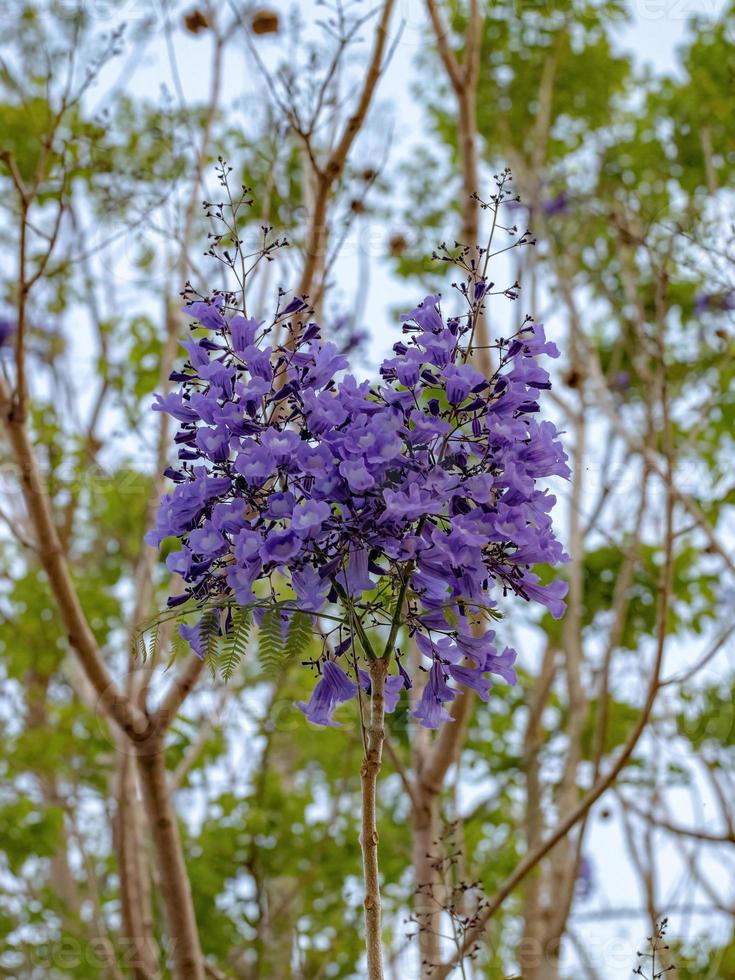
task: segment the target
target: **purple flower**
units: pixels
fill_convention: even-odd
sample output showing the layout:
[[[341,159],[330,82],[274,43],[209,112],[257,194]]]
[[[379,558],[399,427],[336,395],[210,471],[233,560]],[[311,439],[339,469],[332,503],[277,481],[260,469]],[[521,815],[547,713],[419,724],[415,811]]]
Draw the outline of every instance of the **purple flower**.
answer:
[[[478,694],[483,701],[487,701],[489,696],[489,692],[492,686],[491,682],[479,668],[458,664],[449,664],[447,669],[452,679],[463,685],[472,689]]]
[[[264,432],[262,439],[262,444],[272,455],[277,461],[281,462],[285,460],[295,452],[301,441],[298,434],[291,430],[285,430],[281,431],[269,429]]]
[[[576,883],[576,892],[579,897],[583,899],[589,898],[595,892],[595,881],[594,866],[590,857],[583,854],[580,858]]]
[[[292,572],[292,583],[295,594],[304,608],[310,611],[317,611],[322,608],[326,600],[326,594],[331,584],[323,579],[312,565],[305,565],[302,569]]]
[[[17,329],[17,323],[8,319],[2,318],[0,320],[0,347],[4,346],[15,333]]]
[[[339,727],[339,724],[332,719],[332,715],[337,705],[353,698],[357,695],[358,688],[333,661],[328,660],[323,663],[323,674],[316,686],[308,703],[298,702],[297,706],[313,724],[331,727]]]
[[[235,541],[234,555],[238,563],[245,566],[255,562],[259,562],[260,550],[263,545],[263,539],[260,533],[248,528],[244,528],[238,532]]]
[[[316,436],[336,428],[346,420],[349,411],[343,402],[334,395],[328,392],[322,392],[318,393],[312,389],[308,388],[303,391],[302,395],[305,411],[305,420],[310,431]]]
[[[259,568],[256,566],[248,567],[230,567],[227,571],[225,575],[227,583],[234,595],[237,602],[241,605],[247,605],[255,601],[255,596],[252,590],[252,587],[259,574]]]
[[[425,331],[438,332],[443,329],[443,322],[439,308],[440,294],[429,295],[416,307],[407,313],[400,316],[400,322],[414,321],[417,324]]]
[[[435,730],[443,721],[451,721],[452,717],[444,707],[444,703],[453,700],[456,694],[447,684],[442,664],[437,660],[435,660],[417,706],[412,715],[419,720],[424,727]]]
[[[253,377],[262,379],[270,383],[273,378],[273,369],[272,360],[273,350],[269,347],[263,349],[253,346],[249,346],[241,352],[242,359],[246,365],[248,370]]]
[[[301,540],[292,530],[272,531],[266,539],[260,549],[260,555],[264,562],[273,561],[279,563],[283,563],[294,557],[301,549]]]
[[[195,553],[206,556],[218,556],[222,554],[227,550],[228,544],[221,532],[211,524],[192,531],[189,537],[189,546]]]
[[[222,461],[228,457],[230,449],[229,444],[229,434],[225,428],[210,429],[208,428],[200,428],[197,433],[196,440],[197,445],[203,452],[207,456],[214,461]]]
[[[408,491],[394,491],[386,488],[383,492],[385,504],[385,509],[382,520],[391,519],[414,520],[424,514],[441,512],[442,504],[429,491],[423,490],[414,482],[409,486]]]
[[[561,191],[552,198],[542,202],[542,210],[548,216],[553,216],[565,213],[569,210],[569,198],[565,191]]]
[[[189,355],[190,361],[194,369],[198,371],[209,366],[209,355],[206,348],[199,342],[193,339],[181,342],[181,344],[187,351]]]
[[[154,395],[155,402],[152,407],[154,411],[167,413],[174,417],[177,421],[184,422],[198,421],[200,414],[184,400],[180,394],[173,392],[164,397],[159,394]]]
[[[220,311],[223,304],[223,298],[217,295],[211,302],[207,301],[197,301],[190,303],[183,307],[183,312],[194,319],[198,320],[201,325],[212,330],[221,330],[225,325],[225,320]]]
[[[186,545],[180,550],[169,554],[166,559],[166,566],[172,573],[177,574],[183,578],[187,578],[191,570],[193,563],[193,558],[191,550]]]
[[[487,381],[481,373],[467,364],[458,365],[450,364],[444,367],[442,373],[446,382],[446,392],[449,402],[453,405],[458,405],[466,399],[470,392],[487,385]]]
[[[348,366],[348,361],[337,349],[333,343],[327,343],[320,346],[315,347],[310,367],[307,373],[307,383],[313,388],[321,388],[333,379],[334,375]]]
[[[270,517],[279,520],[291,517],[295,503],[295,499],[293,494],[289,492],[282,492],[269,495],[266,513]]]
[[[254,342],[257,331],[261,325],[257,320],[244,317],[240,315],[235,315],[229,320],[227,325],[230,332],[233,348],[237,353],[241,354],[249,348]]]
[[[694,310],[695,314],[700,314],[708,310],[715,312],[731,312],[735,310],[735,290],[719,294],[709,293],[700,293],[695,297]]]
[[[411,388],[415,387],[419,380],[421,369],[426,360],[425,356],[420,350],[412,349],[398,357],[383,362],[381,373],[387,378],[395,377],[401,385]]]
[[[339,472],[347,481],[351,490],[357,493],[371,489],[375,484],[375,480],[367,468],[364,462],[360,460],[345,460],[339,464]]]
[[[230,502],[222,502],[215,504],[212,510],[212,523],[214,527],[223,532],[230,534],[237,534],[244,524],[244,506],[242,501],[234,500]]]
[[[340,584],[344,584],[348,594],[352,596],[358,595],[365,591],[370,591],[375,587],[375,583],[368,574],[368,548],[362,548],[350,554],[346,565],[340,579]]]
[[[301,442],[296,453],[296,463],[307,475],[323,476],[328,470],[332,463],[332,453],[328,447],[322,444],[313,446],[305,442]]]
[[[235,386],[235,393],[251,410],[256,403],[260,401],[264,395],[268,394],[271,390],[272,386],[271,382],[259,377],[254,377],[245,382],[238,382]]]
[[[559,351],[555,343],[546,340],[544,325],[539,322],[526,329],[525,333],[530,331],[531,337],[524,337],[521,341],[524,355],[536,356],[544,354],[553,358],[559,358]]]
[[[399,673],[395,675],[389,675],[385,678],[384,689],[384,706],[387,713],[393,713],[400,699],[401,691],[413,687],[407,673],[398,662]],[[369,696],[371,692],[371,675],[365,670],[359,667],[358,671],[360,687],[364,689]]]
[[[303,500],[295,507],[291,516],[291,527],[301,537],[314,537],[331,515],[331,508],[325,501]]]
[[[178,631],[180,635],[190,646],[193,651],[201,660],[205,660],[205,653],[204,640],[201,633],[201,621],[192,627],[184,623],[180,623],[178,627]]]
[[[238,455],[235,461],[235,470],[252,486],[260,486],[273,474],[276,465],[274,457],[266,448],[253,442],[243,442],[243,450]]]
[[[519,588],[529,598],[539,602],[546,606],[554,619],[559,619],[563,617],[566,607],[563,600],[568,590],[568,583],[561,580],[557,580],[545,586],[540,586],[536,584],[539,580],[535,574],[527,573],[524,577],[522,584]]]

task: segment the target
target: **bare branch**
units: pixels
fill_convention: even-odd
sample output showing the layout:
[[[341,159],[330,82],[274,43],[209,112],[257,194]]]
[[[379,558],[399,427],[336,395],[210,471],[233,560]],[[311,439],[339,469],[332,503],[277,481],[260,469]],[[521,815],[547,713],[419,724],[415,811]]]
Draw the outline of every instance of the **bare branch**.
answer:
[[[55,524],[47,491],[25,425],[12,414],[12,395],[4,380],[0,379],[0,408],[18,469],[23,495],[36,535],[39,557],[56,600],[71,646],[76,652],[86,675],[93,687],[101,705],[118,726],[132,737],[137,737],[148,729],[148,720],[125,697],[113,681],[105,665],[96,641],[82,608]]]
[[[328,203],[333,185],[341,175],[354,140],[364,123],[378,82],[384,70],[384,56],[390,20],[396,0],[384,0],[381,16],[375,31],[372,53],[361,92],[354,112],[349,116],[339,140],[329,156],[325,166],[317,172],[314,204],[310,217],[307,235],[305,260],[297,292],[301,295],[308,295],[311,291],[320,258],[324,253],[326,240]]]

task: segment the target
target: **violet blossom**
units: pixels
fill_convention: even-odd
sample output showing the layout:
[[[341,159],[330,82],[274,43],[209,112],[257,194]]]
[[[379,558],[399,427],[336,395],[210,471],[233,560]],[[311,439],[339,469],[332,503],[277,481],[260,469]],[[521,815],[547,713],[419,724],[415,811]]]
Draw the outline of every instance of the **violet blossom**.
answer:
[[[491,377],[484,377],[469,362],[472,317],[486,290],[479,280],[463,292],[471,309],[461,317],[444,318],[439,295],[431,295],[401,318],[404,336],[383,364],[378,383],[358,382],[333,344],[322,344],[318,325],[293,318],[308,313],[303,300],[295,300],[268,325],[242,316],[220,295],[184,307],[193,321],[185,367],[171,376],[179,387],[153,406],[178,420],[178,464],[165,471],[176,485],[161,499],[156,528],[146,538],[154,546],[173,535],[181,544],[166,563],[184,579],[185,596],[202,606],[209,600],[266,606],[275,592],[293,594],[293,610],[308,613],[324,637],[319,679],[309,701],[298,705],[312,722],[331,726],[334,708],[355,697],[368,674],[360,667],[377,654],[391,657],[395,666],[386,683],[386,703],[391,710],[413,682],[391,649],[383,651],[387,633],[417,643],[424,680],[413,716],[430,729],[452,718],[447,707],[463,686],[487,700],[493,675],[515,684],[515,651],[494,646],[497,599],[509,595],[544,606],[555,619],[564,614],[565,581],[541,584],[534,565],[554,566],[566,559],[549,517],[555,498],[541,482],[552,476],[569,477],[566,457],[553,423],[538,420],[540,394],[550,387],[549,375],[536,358],[559,355],[540,324],[526,323],[514,335],[493,344],[496,367]],[[203,654],[197,625],[179,628],[199,657]]]

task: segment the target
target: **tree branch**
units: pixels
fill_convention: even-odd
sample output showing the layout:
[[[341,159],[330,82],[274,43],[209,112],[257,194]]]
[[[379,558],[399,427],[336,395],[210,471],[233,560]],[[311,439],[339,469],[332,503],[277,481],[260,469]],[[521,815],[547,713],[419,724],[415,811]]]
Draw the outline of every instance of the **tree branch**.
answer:
[[[384,980],[381,925],[381,906],[378,852],[378,834],[376,814],[377,800],[377,781],[381,766],[382,750],[384,739],[384,726],[385,704],[384,691],[388,662],[385,658],[377,658],[370,663],[369,669],[371,681],[370,716],[367,728],[367,746],[361,770],[362,802],[362,825],[360,841],[362,851],[365,888],[364,902],[367,952],[367,980]]]
[[[381,16],[374,35],[372,54],[356,109],[346,122],[340,138],[331,153],[324,168],[315,172],[316,185],[313,208],[310,217],[307,235],[305,261],[298,287],[298,295],[308,295],[311,291],[318,265],[325,249],[327,212],[330,193],[335,182],[342,174],[351,147],[366,118],[376,87],[384,68],[383,61],[391,15],[395,4],[395,0],[384,0]]]
[[[106,713],[125,732],[132,738],[142,736],[148,728],[148,720],[128,700],[113,681],[105,665],[93,633],[88,623],[75,588],[53,517],[49,498],[25,425],[13,415],[11,394],[4,379],[0,378],[0,409],[17,466],[24,499],[38,541],[38,554],[58,606],[70,644],[77,654],[85,673]]]

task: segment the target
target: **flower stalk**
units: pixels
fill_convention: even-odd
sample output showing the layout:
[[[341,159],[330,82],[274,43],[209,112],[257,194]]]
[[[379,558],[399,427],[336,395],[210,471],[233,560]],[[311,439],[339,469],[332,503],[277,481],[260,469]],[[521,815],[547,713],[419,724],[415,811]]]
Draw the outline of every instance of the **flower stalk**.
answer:
[[[366,748],[361,770],[362,806],[362,823],[360,841],[362,853],[365,890],[364,906],[365,916],[367,960],[367,980],[384,980],[381,917],[381,904],[378,855],[379,839],[377,824],[377,783],[381,765],[385,731],[385,682],[389,661],[381,656],[370,663],[369,670],[371,688],[369,717],[366,734]]]

